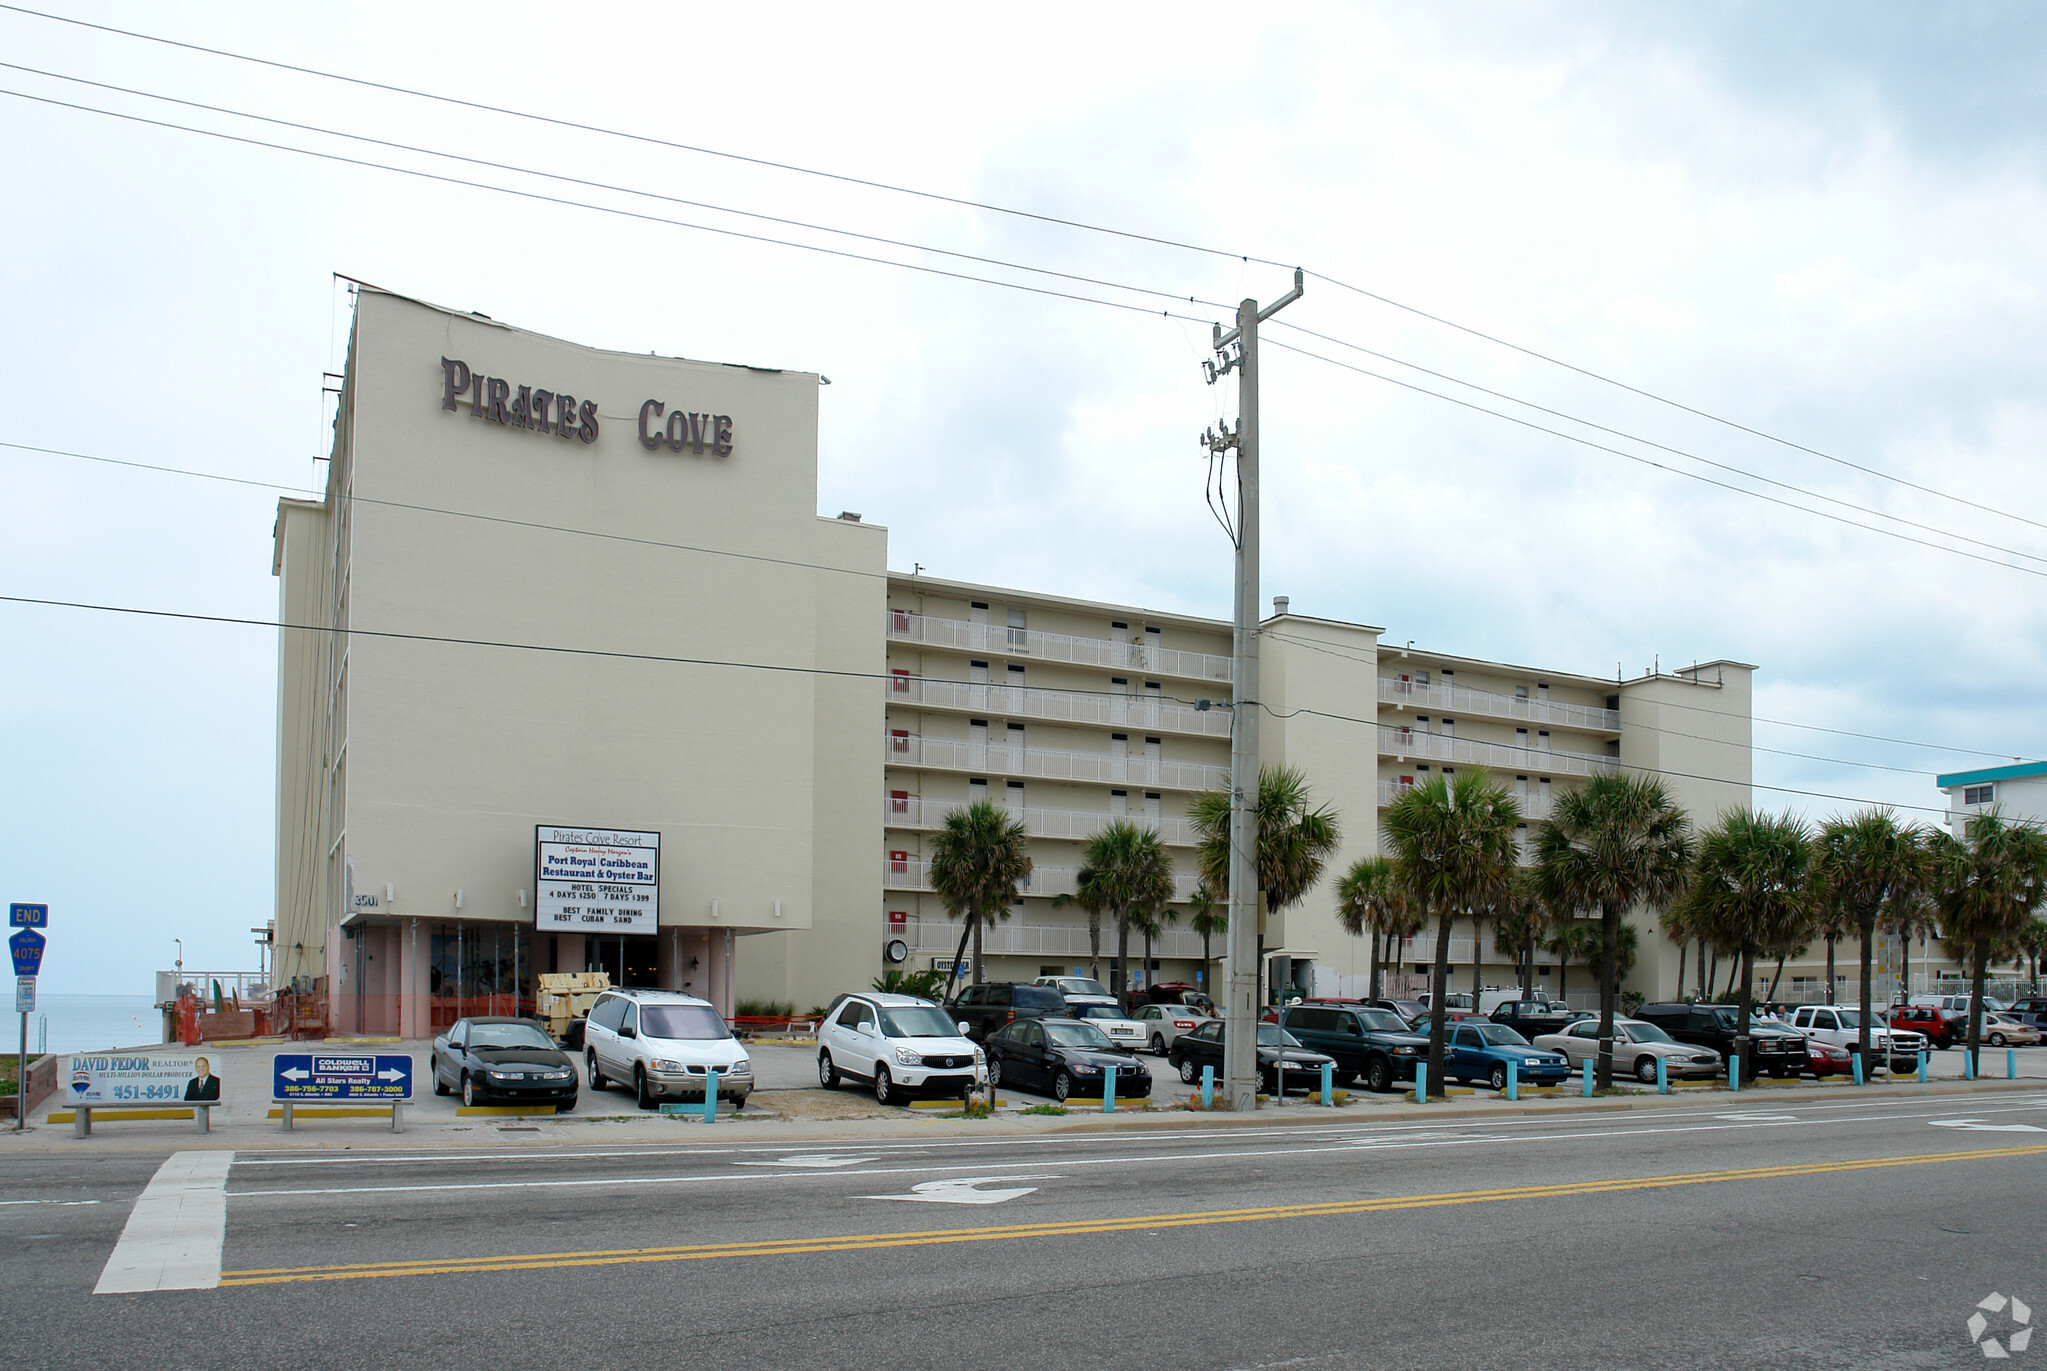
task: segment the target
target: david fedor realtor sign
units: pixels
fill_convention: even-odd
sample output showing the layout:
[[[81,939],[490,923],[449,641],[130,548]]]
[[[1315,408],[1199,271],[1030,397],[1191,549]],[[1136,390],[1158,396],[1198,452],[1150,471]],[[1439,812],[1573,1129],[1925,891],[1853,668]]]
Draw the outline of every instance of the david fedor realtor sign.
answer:
[[[108,1105],[155,1104],[190,1101],[220,1101],[221,1084],[207,1055],[187,1053],[107,1053],[70,1056],[67,1097],[74,1104]]]
[[[540,930],[653,933],[658,925],[659,833],[591,828],[536,826],[536,928]]]

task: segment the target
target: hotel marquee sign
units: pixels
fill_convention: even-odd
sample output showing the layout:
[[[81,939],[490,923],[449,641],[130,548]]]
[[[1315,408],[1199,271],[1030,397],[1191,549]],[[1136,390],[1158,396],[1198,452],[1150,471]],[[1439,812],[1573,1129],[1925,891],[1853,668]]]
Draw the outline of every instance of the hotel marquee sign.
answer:
[[[444,411],[459,412],[466,405],[470,418],[592,445],[601,430],[598,401],[488,375],[471,368],[464,360],[442,357]],[[731,416],[669,408],[665,401],[649,398],[639,408],[638,437],[643,448],[727,457],[734,451],[734,424]]]
[[[653,933],[658,923],[660,833],[536,825],[536,930],[598,933]]]

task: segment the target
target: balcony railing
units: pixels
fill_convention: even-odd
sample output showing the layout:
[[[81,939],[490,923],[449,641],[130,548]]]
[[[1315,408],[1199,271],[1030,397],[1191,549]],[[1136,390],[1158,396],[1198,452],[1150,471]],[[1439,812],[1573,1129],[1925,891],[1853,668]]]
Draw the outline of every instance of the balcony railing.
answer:
[[[1227,783],[1230,767],[1223,765],[1150,759],[1145,757],[926,738],[918,735],[884,737],[885,765],[930,768],[1084,783],[1123,784],[1182,790],[1211,790]]]
[[[1090,951],[1086,925],[1020,923],[1013,920],[984,930],[984,953],[1023,955],[1070,961],[1088,958]],[[950,957],[957,949],[962,930],[959,923],[917,919],[906,926],[901,934],[914,953]],[[1183,928],[1167,928],[1153,940],[1152,953],[1155,958],[1198,959],[1202,956],[1202,938]],[[1105,959],[1115,956],[1116,939],[1113,924],[1105,919],[1102,935],[1101,955]],[[1131,941],[1132,959],[1143,956],[1142,936],[1133,933]],[[1224,940],[1218,936],[1211,941],[1212,951],[1220,957]]]
[[[1524,820],[1532,821],[1549,818],[1554,808],[1554,796],[1532,788],[1527,791],[1514,791],[1510,792]],[[1381,779],[1378,784],[1378,803],[1382,807],[1391,805],[1403,794],[1418,787],[1390,779]]]
[[[889,703],[894,704],[1162,732],[1176,732],[1228,739],[1231,733],[1232,713],[1226,704],[1205,711],[1140,695],[1094,694],[1051,689],[894,676],[887,687]]]
[[[1192,820],[1173,816],[1147,816],[1137,812],[1117,816],[1106,812],[1057,809],[1028,806],[1011,810],[1022,819],[1031,837],[1082,840],[1089,838],[1114,819],[1123,818],[1157,830],[1165,843],[1174,846],[1195,846],[1202,840]],[[883,802],[885,828],[932,830],[942,826],[946,813],[961,806],[959,801],[929,801],[915,796],[899,798],[889,796]]]
[[[1455,736],[1382,725],[1379,729],[1379,750],[1381,754],[1486,766],[1493,769],[1561,775],[1595,775],[1619,770],[1618,759],[1574,752],[1481,742]]]
[[[1619,711],[1584,705],[1521,698],[1439,684],[1424,685],[1381,676],[1378,687],[1380,701],[1450,710],[1460,714],[1505,718],[1617,733],[1620,727]]]
[[[1232,676],[1230,656],[1160,648],[1142,641],[1126,642],[1046,633],[991,624],[935,618],[903,611],[887,610],[886,636],[893,640],[921,643],[933,647],[1030,658],[1096,667],[1228,682]]]
[[[1019,887],[1019,897],[1045,897],[1070,896],[1076,893],[1080,867],[1035,865],[1031,874]],[[883,863],[883,889],[931,892],[935,889],[930,882],[930,863],[920,858],[910,857],[899,859],[885,857]],[[1176,869],[1174,873],[1175,901],[1186,901],[1192,897],[1200,883],[1198,873]]]

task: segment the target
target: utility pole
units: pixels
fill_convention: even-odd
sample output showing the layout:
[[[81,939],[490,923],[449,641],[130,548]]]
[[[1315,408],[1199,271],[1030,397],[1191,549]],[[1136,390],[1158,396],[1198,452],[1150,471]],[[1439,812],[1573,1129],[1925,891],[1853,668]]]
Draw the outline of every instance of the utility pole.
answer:
[[[1211,384],[1234,367],[1239,373],[1239,421],[1236,433],[1206,437],[1212,452],[1236,448],[1239,492],[1233,630],[1233,708],[1226,994],[1225,1001],[1224,1094],[1229,1110],[1248,1113],[1256,1108],[1257,1074],[1256,1042],[1262,1004],[1257,850],[1259,767],[1259,463],[1258,324],[1303,295],[1303,272],[1296,268],[1293,289],[1261,311],[1255,299],[1240,301],[1235,328],[1226,333],[1216,324],[1212,344],[1221,361],[1203,364]]]

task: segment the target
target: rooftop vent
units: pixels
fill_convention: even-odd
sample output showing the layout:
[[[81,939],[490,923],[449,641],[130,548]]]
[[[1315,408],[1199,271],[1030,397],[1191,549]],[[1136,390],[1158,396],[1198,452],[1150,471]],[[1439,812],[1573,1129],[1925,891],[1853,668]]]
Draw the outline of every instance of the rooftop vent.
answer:
[[[1286,596],[1273,596],[1273,610],[1275,617],[1288,615],[1291,597]]]
[[[842,511],[838,517],[839,520],[854,523],[860,523],[862,518],[861,513],[849,511]]]

